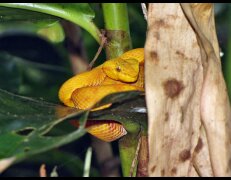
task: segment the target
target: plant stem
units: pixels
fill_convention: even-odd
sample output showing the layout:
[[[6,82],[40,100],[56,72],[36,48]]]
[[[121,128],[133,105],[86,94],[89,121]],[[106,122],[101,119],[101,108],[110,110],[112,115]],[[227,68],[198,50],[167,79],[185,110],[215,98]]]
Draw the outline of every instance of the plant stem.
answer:
[[[119,56],[132,48],[132,44],[130,35],[129,24],[127,5],[126,3],[102,3],[103,13],[105,25],[107,41],[106,48],[106,53],[107,59],[110,59],[115,58]],[[129,176],[131,164],[135,156],[135,152],[137,147],[138,140],[136,141],[132,138],[134,135],[133,133],[128,135],[119,141],[119,147],[121,164],[122,166],[123,176]]]
[[[127,7],[126,3],[102,3],[103,10],[105,23],[105,28],[108,30],[121,30],[125,31],[129,33],[129,23],[127,11]]]
[[[93,148],[89,147],[86,154],[84,166],[84,170],[83,177],[89,177],[91,164],[92,153],[92,149]]]
[[[129,22],[127,8],[127,4],[125,3],[102,3],[103,12],[105,25],[107,39],[106,54],[108,59],[114,58],[131,49],[132,47],[131,36],[130,38]]]

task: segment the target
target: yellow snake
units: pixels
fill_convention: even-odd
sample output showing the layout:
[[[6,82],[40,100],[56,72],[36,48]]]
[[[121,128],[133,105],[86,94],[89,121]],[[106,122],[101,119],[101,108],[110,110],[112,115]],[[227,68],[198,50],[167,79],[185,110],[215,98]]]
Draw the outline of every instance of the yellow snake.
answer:
[[[104,97],[112,93],[119,92],[129,91],[134,90],[144,90],[144,48],[138,48],[126,52],[120,56],[116,58],[108,60],[101,65],[89,71],[76,75],[64,82],[59,91],[59,98],[66,106],[75,107],[79,109],[85,109],[90,108]],[[87,131],[100,139],[108,142],[113,141],[123,136],[127,133],[123,126],[119,123],[114,121],[104,120],[106,121],[98,121],[88,120],[86,124]],[[93,109],[96,110],[103,109],[110,106],[110,104]],[[72,124],[78,127],[78,121],[72,121]]]

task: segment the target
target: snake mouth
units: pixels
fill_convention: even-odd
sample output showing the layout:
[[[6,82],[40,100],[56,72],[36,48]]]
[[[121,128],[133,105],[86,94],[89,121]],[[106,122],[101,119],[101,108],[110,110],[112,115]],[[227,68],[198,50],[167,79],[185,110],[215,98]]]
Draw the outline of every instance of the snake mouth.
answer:
[[[123,82],[131,83],[136,81],[138,77],[138,73],[133,73],[135,74],[128,74],[130,75],[126,74],[120,74],[118,80],[122,81]]]
[[[136,70],[127,72],[123,70],[119,70],[121,72],[118,72],[118,70],[113,70],[111,68],[105,67],[103,69],[105,73],[106,73],[108,77],[114,80],[117,80],[122,82],[126,82],[130,83],[131,82],[135,82],[137,79],[139,74],[139,70]],[[132,69],[131,66],[130,69]]]

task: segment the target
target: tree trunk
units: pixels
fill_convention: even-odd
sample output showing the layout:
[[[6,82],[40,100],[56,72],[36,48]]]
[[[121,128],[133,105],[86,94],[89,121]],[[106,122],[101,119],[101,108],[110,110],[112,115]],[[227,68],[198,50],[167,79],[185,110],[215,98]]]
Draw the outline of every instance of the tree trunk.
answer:
[[[145,46],[145,77],[146,99],[148,111],[149,137],[149,176],[231,176],[230,167],[231,155],[230,140],[231,134],[230,129],[230,106],[225,83],[222,74],[219,53],[219,48],[217,40],[214,19],[213,8],[213,4],[191,3],[179,4],[181,3],[161,4],[156,3],[149,4],[148,13],[148,27],[147,38]]]

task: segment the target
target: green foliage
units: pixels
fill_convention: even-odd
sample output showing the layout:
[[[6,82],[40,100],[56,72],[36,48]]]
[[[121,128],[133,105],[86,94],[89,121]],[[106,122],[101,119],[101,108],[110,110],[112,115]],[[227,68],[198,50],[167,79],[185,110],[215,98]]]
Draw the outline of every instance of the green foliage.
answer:
[[[0,3],[0,67],[0,88],[7,91],[0,90],[0,99],[1,103],[0,118],[0,122],[1,126],[0,131],[0,163],[9,158],[14,158],[12,164],[17,163],[2,174],[9,177],[13,171],[30,164],[37,165],[37,169],[27,168],[21,169],[19,175],[24,176],[31,173],[38,176],[38,170],[41,163],[47,163],[52,169],[57,165],[57,172],[59,176],[59,165],[65,161],[69,162],[66,168],[70,175],[77,176],[82,176],[83,173],[84,161],[83,157],[89,145],[86,143],[87,137],[84,129],[77,130],[69,124],[69,120],[74,118],[81,119],[85,122],[87,118],[87,112],[81,112],[65,107],[58,105],[59,101],[57,96],[60,85],[67,79],[72,76],[67,49],[65,46],[65,35],[60,21],[69,21],[83,28],[82,35],[82,39],[90,61],[93,58],[98,47],[99,37],[99,29],[104,28],[103,13],[100,3],[28,3]],[[109,109],[95,112],[88,115],[96,120],[107,118],[113,120],[118,121],[124,125],[128,132],[127,138],[137,133],[137,129],[146,131],[146,113],[141,113],[136,110],[140,108],[145,108],[144,96],[137,92],[132,92],[112,95],[102,100],[100,104],[111,102],[115,104]],[[129,15],[131,34],[133,42],[133,47],[142,47],[145,40],[145,33],[146,25],[141,12],[139,4],[128,4]],[[74,143],[77,138],[81,143],[85,147],[81,154]],[[64,150],[60,150],[60,147],[68,143],[72,148],[78,151],[67,152],[64,146]],[[99,176],[97,170],[92,167],[95,163],[93,157],[93,162],[91,166],[90,176]],[[105,56],[102,52],[96,64],[99,64],[105,60]],[[16,94],[34,98],[26,98],[15,95]],[[137,23],[142,24],[137,29]],[[79,153],[82,158],[78,158]]]
[[[1,151],[0,154],[0,163],[5,159],[10,158],[14,158],[14,161],[18,161],[23,159],[28,156],[38,153],[43,152],[55,147],[65,144],[74,140],[82,136],[85,132],[83,127],[76,131],[63,136],[52,137],[44,135],[48,132],[57,124],[61,122],[67,118],[83,113],[83,112],[63,106],[59,106],[41,101],[36,101],[32,99],[22,97],[0,90],[0,124],[1,128],[0,139],[0,147]],[[85,120],[86,122],[87,114],[89,113],[85,113],[81,116],[83,119],[83,124]]]
[[[13,55],[5,51],[0,53],[0,60],[1,58],[0,64],[2,68],[0,70],[0,74],[2,78],[0,78],[0,88],[16,93],[37,98],[41,98],[53,102],[59,102],[58,99],[57,90],[61,85],[71,74],[64,68],[58,65],[44,64],[37,62],[29,60],[31,59],[20,58],[19,56]],[[8,79],[8,81],[5,80]]]
[[[9,158],[14,160],[10,164],[24,159],[29,156],[46,151],[51,149],[71,142],[83,136],[85,132],[84,125],[88,117],[88,111],[78,111],[74,108],[65,107],[52,104],[42,101],[36,101],[32,99],[18,96],[15,95],[2,90],[0,90],[0,124],[1,128],[0,139],[0,150],[1,148],[0,157],[0,164],[3,166],[2,162]],[[67,119],[74,119],[79,119],[81,125],[79,129],[71,133],[67,132],[63,135],[57,136],[52,136],[48,133],[53,127]],[[134,92],[128,93],[118,93],[110,95],[97,104],[96,107],[105,104],[109,102],[122,102],[131,98],[135,98],[138,94]],[[96,115],[92,114],[100,119],[104,118],[106,114],[99,115],[96,111]],[[116,107],[110,110],[119,116],[120,112],[116,113]],[[133,109],[134,107],[126,108],[128,109]],[[76,116],[81,115],[81,118]],[[114,120],[118,120],[117,118]]]
[[[37,31],[37,34],[45,38],[54,43],[58,43],[63,41],[65,37],[64,31],[60,23],[58,22],[54,22],[54,23],[48,26],[49,27],[42,28]]]
[[[97,27],[95,25],[92,20],[95,17],[94,12],[87,3],[0,3],[0,6],[7,7],[9,7],[8,12],[6,11],[9,14],[5,16],[3,15],[7,21],[10,19],[11,14],[14,14],[15,8],[19,9],[23,9],[25,11],[20,11],[20,21],[22,18],[24,13],[24,18],[27,17],[27,13],[31,13],[33,14],[28,16],[33,19],[34,18],[36,19],[38,13],[34,13],[34,12],[38,12],[49,15],[48,18],[51,16],[55,16],[55,17],[64,19],[72,22],[78,25],[86,30],[99,42],[99,31]],[[43,15],[39,16],[39,18],[44,17],[43,21],[46,20],[45,16]],[[30,11],[32,12],[27,12]]]

